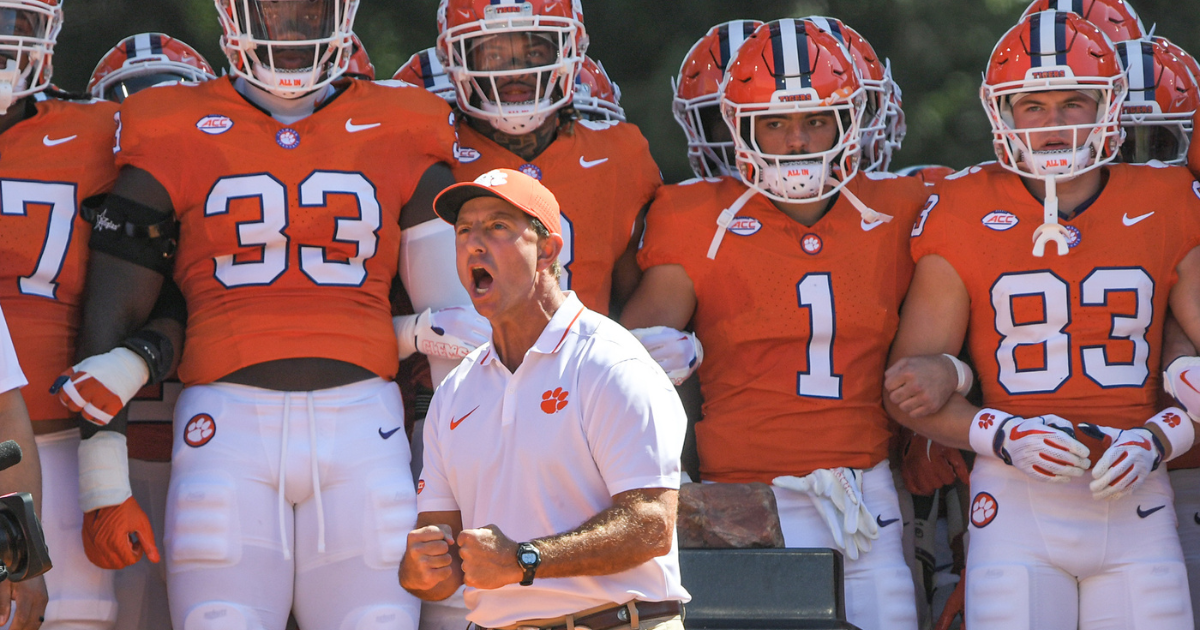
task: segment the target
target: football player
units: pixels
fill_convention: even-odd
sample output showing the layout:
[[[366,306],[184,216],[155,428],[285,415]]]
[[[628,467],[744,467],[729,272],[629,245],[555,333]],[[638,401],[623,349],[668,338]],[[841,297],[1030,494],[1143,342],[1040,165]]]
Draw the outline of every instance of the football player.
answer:
[[[135,501],[146,510],[156,547],[161,548],[170,468],[172,421],[175,403],[182,389],[182,384],[173,374],[162,382],[143,388],[128,404],[127,440],[131,488]],[[110,50],[97,65],[88,83],[88,92],[94,97],[119,103],[132,94],[150,87],[187,81],[198,82],[216,78],[212,67],[202,55],[186,43],[161,33],[143,33],[125,38]],[[166,569],[163,564],[153,565],[147,560],[141,560],[116,573],[115,584],[118,606],[117,627],[151,630],[171,626],[167,602]],[[174,284],[167,280],[168,299],[181,299]],[[182,343],[182,334],[173,343]]]
[[[429,48],[416,53],[394,74],[393,79],[401,81],[424,88],[442,98],[452,105],[456,103],[456,91],[438,57],[436,48]]]
[[[48,627],[110,628],[117,618],[112,573],[90,563],[83,547],[76,452],[80,441],[72,414],[48,393],[58,374],[72,365],[80,321],[89,228],[82,215],[81,202],[110,189],[116,177],[111,155],[116,105],[73,101],[50,88],[52,57],[63,18],[60,0],[2,0],[0,8],[0,128],[0,192],[5,210],[0,216],[0,299],[27,381],[21,392],[33,423],[42,471],[43,498],[39,511],[48,547],[54,551],[54,568],[42,578],[14,585],[18,606],[13,628],[37,628],[39,615],[46,617]],[[38,611],[28,605],[39,600]],[[45,606],[46,591],[51,603]]]
[[[787,547],[837,547],[845,550],[846,617],[860,629],[917,628],[913,581],[901,548],[900,508],[887,459],[891,434],[878,387],[912,267],[907,258],[908,232],[928,196],[925,185],[911,178],[858,172],[868,92],[848,50],[811,21],[786,19],[761,25],[740,48],[723,81],[722,114],[732,135],[740,177],[698,179],[660,189],[649,213],[644,243],[637,257],[645,275],[620,319],[628,329],[654,328],[666,342],[692,335],[680,331],[692,321],[707,358],[698,368],[705,406],[695,434],[704,482],[772,482]],[[669,373],[679,367],[659,361]]]
[[[150,32],[130,36],[120,41],[103,56],[93,71],[87,85],[87,91],[93,98],[122,103],[129,95],[151,86],[182,81],[198,82],[216,78],[213,69],[200,53],[186,43],[161,33]]]
[[[415,493],[408,462],[399,392],[391,379],[398,365],[399,347],[446,336],[433,332],[428,311],[415,326],[392,321],[388,293],[399,270],[401,231],[435,220],[430,201],[452,178],[454,136],[448,105],[423,90],[341,80],[350,63],[355,0],[217,0],[230,76],[205,83],[165,86],[135,94],[122,104],[115,156],[121,172],[103,207],[108,221],[92,231],[88,305],[79,349],[97,369],[71,378],[77,390],[90,383],[94,401],[111,398],[142,376],[124,369],[111,350],[145,318],[164,277],[172,275],[187,300],[188,328],[179,375],[186,387],[177,404],[165,540],[172,621],[175,629],[282,628],[292,610],[302,628],[417,627],[418,602],[401,589],[395,576],[407,533],[415,521]],[[124,423],[118,418],[104,426],[85,425],[95,495],[112,498],[91,508],[110,525],[96,534],[93,545],[106,549],[128,544],[121,503],[130,493],[125,475]],[[434,277],[440,270],[426,267],[418,271]],[[178,247],[169,240],[178,222]]]
[[[1169,307],[1190,340],[1200,340],[1200,205],[1194,182],[1182,168],[1112,164],[1121,143],[1120,117],[1128,85],[1116,50],[1100,29],[1073,13],[1049,11],[1029,15],[1000,39],[990,58],[980,96],[993,129],[998,162],[969,168],[942,181],[912,231],[915,269],[885,383],[892,417],[945,445],[978,453],[971,474],[970,541],[966,577],[966,625],[971,628],[1192,628],[1192,610],[1164,463],[1187,451],[1194,439],[1194,426],[1181,409],[1158,410],[1164,321]],[[911,384],[914,372],[933,362],[949,373],[965,343],[982,387],[983,409],[954,394],[944,406],[930,410]]]
[[[1127,98],[1122,109],[1121,121],[1126,137],[1121,147],[1119,160],[1132,164],[1144,164],[1153,161],[1175,165],[1185,165],[1192,131],[1192,118],[1200,103],[1200,91],[1192,74],[1183,61],[1171,53],[1164,44],[1147,39],[1120,42],[1116,44],[1116,50],[1126,71],[1129,85]]]
[[[576,76],[573,103],[575,109],[583,119],[594,121],[611,121],[626,122],[626,115],[620,104],[621,92],[619,86],[611,80],[601,63],[585,56]]]
[[[683,130],[687,141],[689,163],[697,178],[737,175],[732,137],[720,111],[721,84],[726,70],[742,45],[762,23],[754,20],[735,20],[714,26],[701,39],[696,42],[685,57],[677,77],[672,79],[674,117]]]

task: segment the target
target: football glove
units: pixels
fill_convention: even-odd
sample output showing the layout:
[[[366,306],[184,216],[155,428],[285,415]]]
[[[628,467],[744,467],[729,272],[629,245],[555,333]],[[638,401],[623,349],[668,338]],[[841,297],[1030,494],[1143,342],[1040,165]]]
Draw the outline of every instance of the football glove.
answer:
[[[1072,478],[1081,476],[1089,466],[1089,449],[1075,438],[1072,424],[1059,416],[1049,415],[1026,419],[993,409],[982,409],[972,420],[969,437],[972,450],[981,455],[995,457],[1038,480],[1064,484]]]
[[[399,359],[404,360],[417,351],[431,357],[460,360],[491,339],[492,329],[490,323],[469,306],[456,306],[434,311],[427,309],[420,314],[394,317],[393,323],[399,345]]]
[[[703,362],[703,347],[694,333],[686,332],[663,326],[654,327],[634,329],[630,331],[643,345],[652,357],[664,370],[675,386],[681,386]]]
[[[1164,389],[1180,403],[1186,411],[1188,416],[1194,421],[1200,422],[1200,357],[1179,357],[1170,364],[1164,372],[1163,377]]]
[[[59,400],[72,411],[80,413],[87,420],[99,426],[106,426],[113,418],[149,380],[150,372],[145,360],[129,349],[120,347],[103,354],[88,357],[63,373],[55,382],[50,392],[58,395]]]
[[[156,564],[160,559],[149,520],[134,498],[130,497],[119,505],[101,508],[85,514],[82,535],[85,554],[94,565],[103,569],[118,570],[134,564],[144,555]]]
[[[783,488],[808,494],[831,532],[836,545],[845,551],[850,560],[855,560],[872,549],[872,541],[878,539],[878,524],[865,503],[863,496],[863,471],[850,468],[820,469],[804,477],[786,476],[776,477],[772,484]]]
[[[1147,476],[1164,462],[1183,454],[1191,448],[1194,437],[1194,427],[1184,411],[1177,408],[1169,408],[1149,419],[1144,427],[1123,430],[1082,422],[1078,427],[1080,432],[1100,441],[1106,449],[1092,469],[1093,480],[1089,486],[1096,500],[1118,499],[1133,492],[1144,483]],[[1166,457],[1166,449],[1157,435],[1148,429],[1149,424],[1157,426],[1170,444],[1170,457]]]

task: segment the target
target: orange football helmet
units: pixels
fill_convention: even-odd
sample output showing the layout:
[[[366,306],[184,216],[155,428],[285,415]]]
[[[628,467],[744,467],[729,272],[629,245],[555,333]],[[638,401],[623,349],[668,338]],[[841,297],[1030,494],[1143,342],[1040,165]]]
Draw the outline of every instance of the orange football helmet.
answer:
[[[1026,10],[1022,16],[1023,21],[1034,13],[1050,10],[1075,13],[1095,25],[1114,42],[1145,38],[1147,33],[1139,17],[1130,4],[1124,0],[1035,0]]]
[[[849,51],[862,79],[867,98],[867,108],[861,132],[863,134],[861,168],[865,172],[886,171],[891,159],[886,140],[888,106],[891,100],[894,87],[889,68],[881,61],[871,45],[857,32],[836,18],[813,16],[802,19],[812,22],[824,31],[832,35]]]
[[[783,19],[762,25],[741,48],[728,70],[723,84],[722,113],[733,134],[737,164],[743,179],[748,186],[771,199],[788,203],[809,202],[832,197],[858,172],[862,138],[861,129],[866,108],[866,90],[849,52],[834,37],[809,20]],[[837,125],[837,137],[830,149],[795,155],[769,153],[760,147],[756,137],[756,118],[763,116],[782,116],[830,112]]]
[[[588,42],[579,0],[442,0],[438,12],[439,35],[438,49],[450,78],[456,88],[458,107],[467,114],[487,121],[499,131],[513,136],[531,133],[572,99],[576,76],[583,61]]]
[[[352,50],[349,65],[344,74],[353,78],[370,81],[374,81],[376,77],[375,69],[365,48],[360,38],[355,34],[351,34]]]
[[[1197,84],[1200,84],[1200,63],[1190,54],[1180,47],[1164,37],[1158,36],[1151,38],[1154,42],[1165,46],[1168,52],[1184,63],[1191,73]]]
[[[447,101],[452,105],[456,103],[456,90],[438,56],[436,48],[428,48],[413,55],[393,76],[393,80],[403,81],[409,84],[424,88]]]
[[[726,70],[745,41],[761,26],[762,22],[751,20],[735,20],[712,27],[691,49],[685,58],[677,78],[672,79],[674,117],[687,137],[689,163],[697,177],[714,177],[737,174],[734,145],[720,112],[720,87]]]
[[[573,106],[585,120],[604,120],[626,122],[625,111],[620,106],[621,91],[618,85],[611,80],[601,63],[585,56],[576,79],[573,100]]]
[[[230,72],[257,87],[282,98],[299,98],[333,82],[348,70],[353,52],[353,24],[359,0],[309,0],[302,2],[287,0],[214,0],[223,32],[222,45],[230,63]]]
[[[0,69],[0,113],[6,111],[15,100],[40,92],[50,85],[52,73],[52,59],[55,43],[63,21],[61,0],[0,0],[0,10],[7,18],[0,21],[0,56],[6,65]]]
[[[1117,155],[1123,138],[1120,117],[1127,90],[1126,78],[1111,40],[1093,24],[1072,12],[1046,11],[1030,15],[1002,37],[992,52],[981,90],[981,98],[993,130],[993,144],[1000,166],[1021,176],[1046,181],[1043,224],[1035,231],[1034,256],[1042,257],[1046,244],[1056,243],[1059,256],[1068,254],[1068,232],[1058,222],[1057,180],[1072,178],[1111,162]],[[1031,92],[1081,92],[1097,102],[1096,119],[1090,123],[1017,129],[1014,121],[1013,103]],[[1071,135],[1071,145],[1064,149],[1034,150],[1033,133],[1067,132]]]
[[[1121,121],[1126,137],[1121,147],[1121,160],[1128,163],[1144,163],[1153,160],[1180,165],[1185,164],[1192,131],[1193,115],[1200,104],[1200,90],[1191,72],[1182,60],[1171,54],[1165,45],[1145,39],[1120,42],[1115,46],[1126,72],[1129,88],[1128,95],[1122,110]]]
[[[143,33],[124,38],[102,58],[94,70],[87,85],[87,91],[95,98],[121,103],[130,95],[148,87],[170,82],[189,81],[199,82],[215,78],[214,70],[201,54],[184,42],[160,33]]]

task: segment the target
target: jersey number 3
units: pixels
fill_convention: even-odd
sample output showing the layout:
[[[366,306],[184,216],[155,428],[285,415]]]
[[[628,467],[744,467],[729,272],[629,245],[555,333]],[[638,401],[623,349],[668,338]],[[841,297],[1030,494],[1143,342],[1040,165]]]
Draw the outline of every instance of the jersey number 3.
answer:
[[[214,186],[206,202],[205,216],[227,215],[231,200],[257,198],[261,207],[262,221],[239,223],[237,228],[238,244],[242,246],[258,246],[261,250],[260,260],[239,263],[232,255],[215,256],[215,277],[226,288],[269,285],[282,276],[289,266],[289,240],[284,231],[288,225],[287,187],[268,173],[221,178]],[[325,206],[328,194],[352,195],[357,201],[360,216],[356,219],[337,218],[334,241],[356,244],[356,255],[344,262],[328,260],[325,247],[301,245],[298,249],[300,270],[318,286],[360,286],[366,278],[365,261],[375,256],[382,217],[374,186],[361,173],[314,171],[299,186],[299,206],[303,208]]]
[[[999,369],[999,382],[1009,394],[1054,393],[1073,375],[1071,333],[1064,332],[1072,320],[1069,284],[1050,271],[1003,274],[993,286],[991,294],[995,315],[995,328],[1002,338],[996,353]],[[1110,361],[1105,345],[1084,346],[1079,353],[1083,374],[1102,388],[1123,387],[1141,387],[1149,376],[1148,361],[1150,350],[1145,335],[1153,320],[1153,302],[1154,282],[1145,270],[1138,268],[1096,268],[1080,284],[1079,308],[1107,307],[1112,293],[1132,293],[1137,304],[1134,314],[1111,314],[1110,340],[1132,342],[1132,360],[1125,362]],[[1032,298],[1041,302],[1042,309],[1039,317],[1017,323],[1014,311],[1014,299]],[[1043,359],[1040,366],[1023,368],[1018,365],[1017,355],[1019,347],[1037,347]]]

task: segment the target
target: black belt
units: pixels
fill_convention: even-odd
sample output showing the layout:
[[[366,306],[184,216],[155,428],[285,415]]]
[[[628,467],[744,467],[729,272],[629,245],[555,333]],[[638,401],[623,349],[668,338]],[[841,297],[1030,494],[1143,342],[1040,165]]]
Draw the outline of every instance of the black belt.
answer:
[[[628,605],[620,605],[573,619],[575,626],[583,626],[592,630],[606,630],[631,624]],[[684,605],[678,600],[657,602],[634,602],[640,620],[684,615]],[[569,630],[566,624],[542,627],[541,630]],[[495,630],[475,624],[475,630]]]

